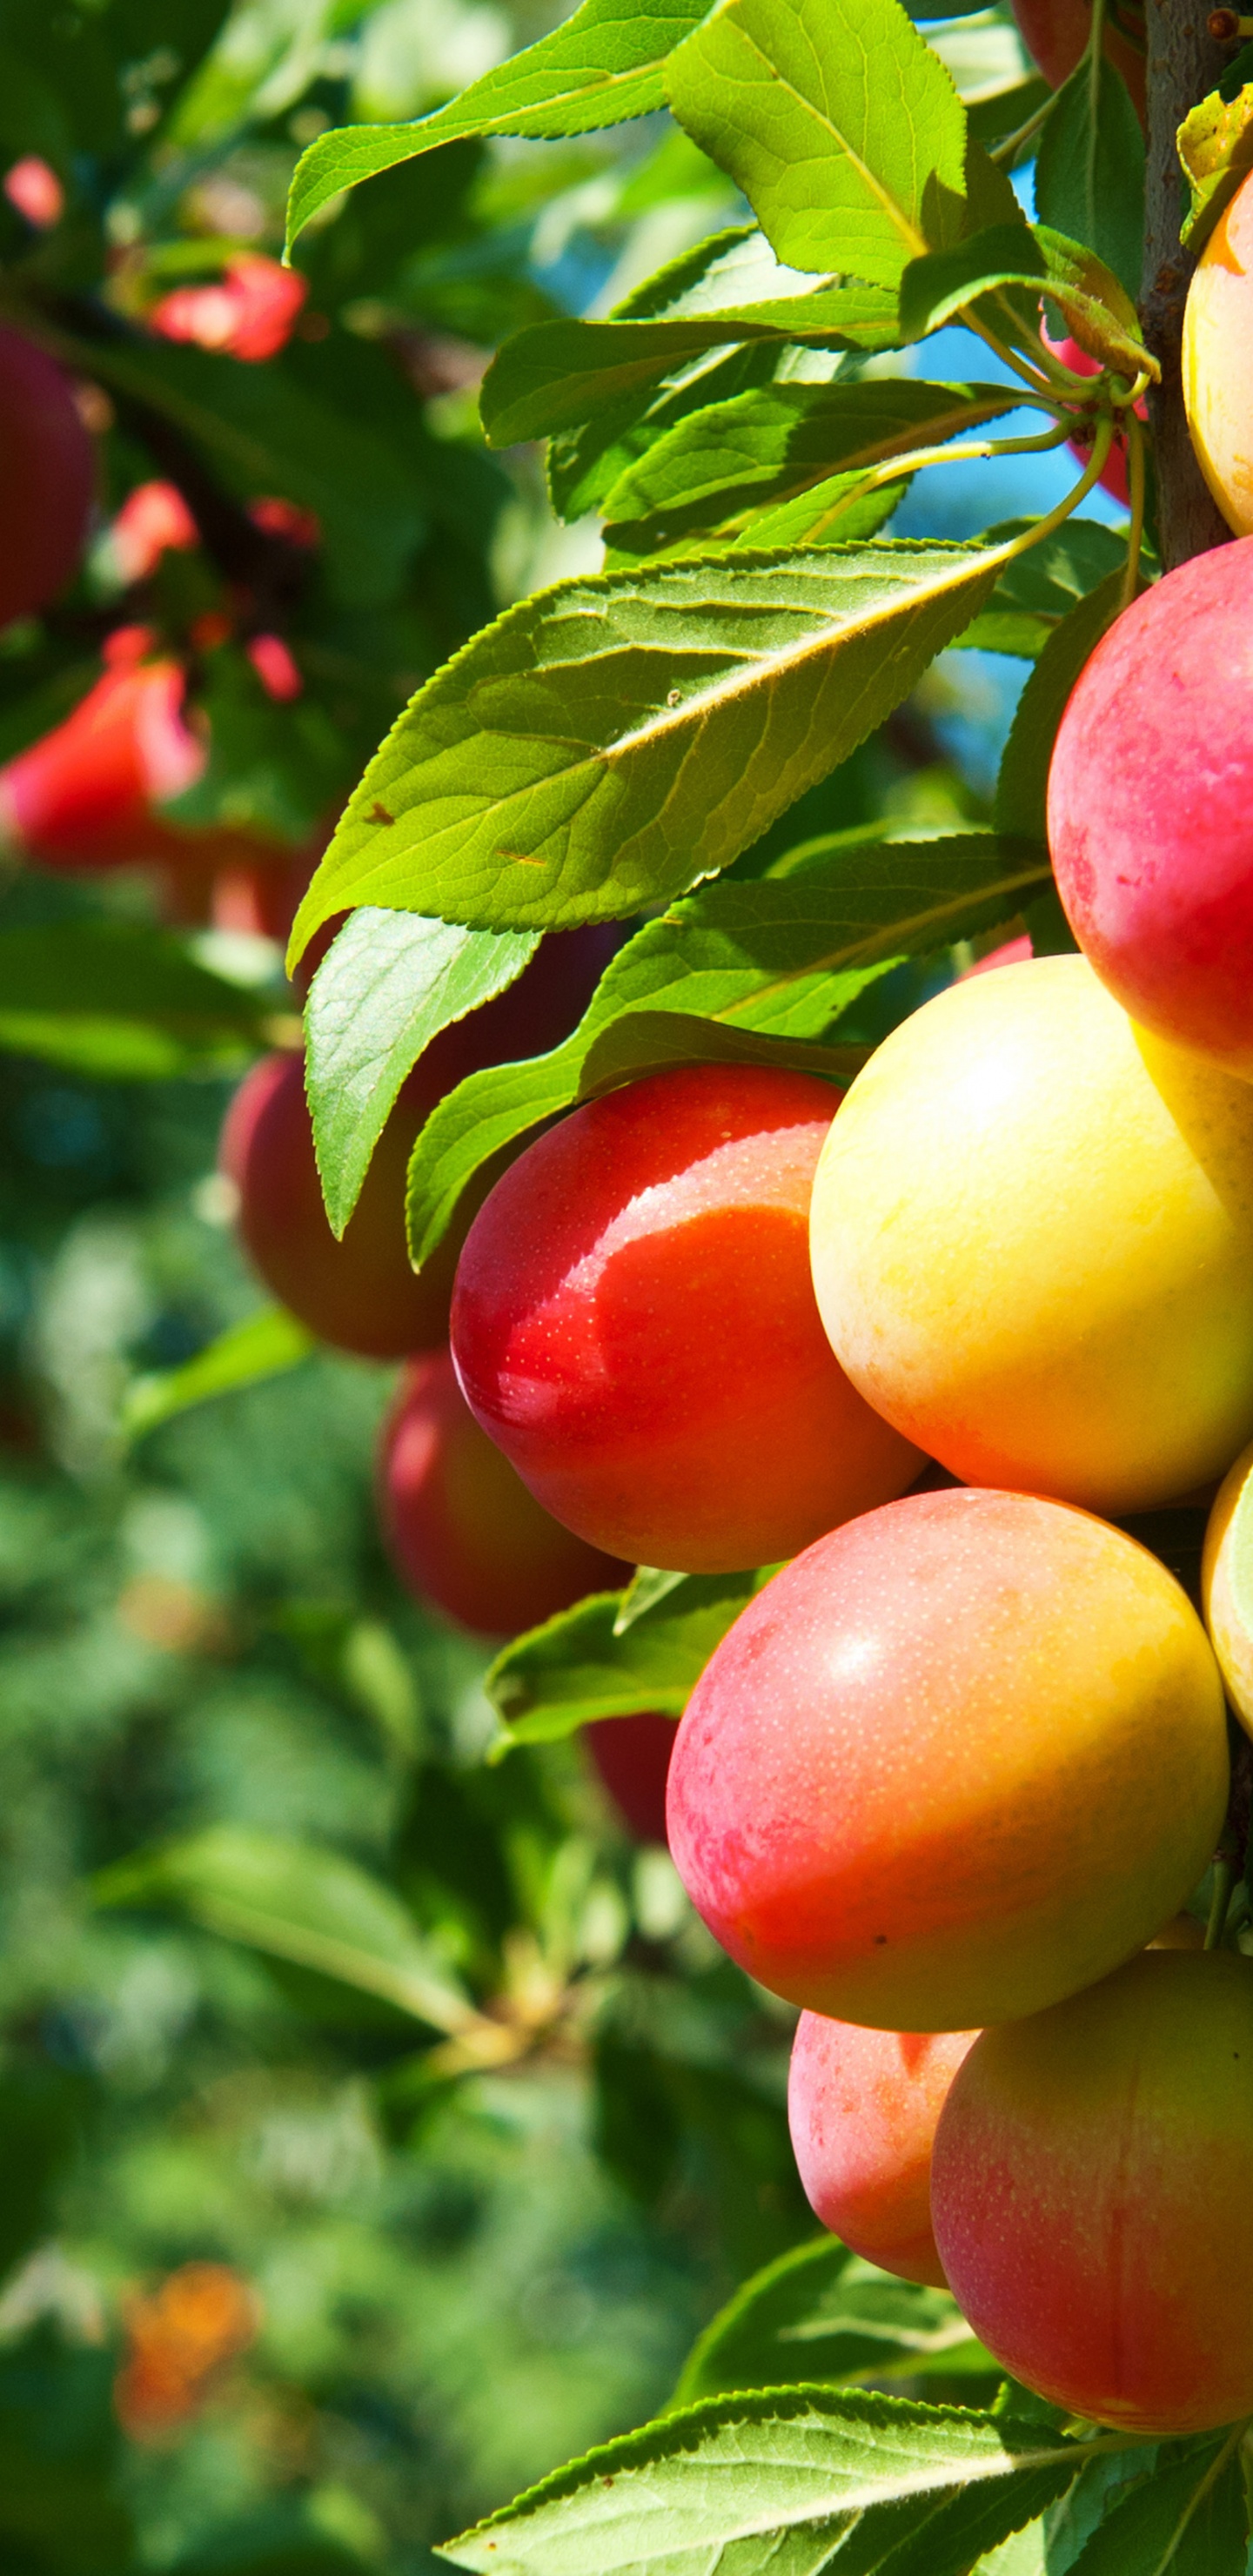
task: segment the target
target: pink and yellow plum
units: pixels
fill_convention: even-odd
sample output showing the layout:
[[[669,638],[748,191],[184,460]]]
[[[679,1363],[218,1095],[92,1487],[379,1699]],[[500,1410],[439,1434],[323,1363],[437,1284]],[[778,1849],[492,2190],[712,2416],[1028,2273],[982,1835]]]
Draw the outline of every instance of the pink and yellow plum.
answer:
[[[1080,955],[1044,957],[950,987],[895,1029],[856,1078],[824,1149],[813,1189],[811,1245],[817,1301],[837,1358],[869,1404],[964,1481],[1048,1494],[1115,1517],[1161,1507],[1222,1473],[1253,1432],[1253,1086],[1197,1054],[1137,1029]]]
[[[1165,1566],[1130,1537],[1083,1512],[1031,1495],[951,1487],[912,1495],[849,1523],[813,1546],[756,1594],[709,1660],[680,1722],[668,1788],[669,1848],[692,1901],[729,1955],[771,1991],[810,2010],[880,2030],[964,2031],[1036,2011],[1106,1974],[1151,1938],[1196,1885],[1213,1852],[1228,1796],[1229,1762],[1221,1680],[1199,1618]]]
[[[1182,563],[1126,610],[1097,646],[1072,691],[1057,736],[1048,781],[1048,837],[1061,898],[1076,939],[1108,990],[1143,1027],[1253,1079],[1253,809],[1249,795],[1249,740],[1253,717],[1253,662],[1247,609],[1253,574],[1253,537]]]
[[[1068,2413],[1140,2436],[1186,2436],[1246,2418],[1253,2406],[1253,1962],[1222,1950],[1208,1955],[1150,1952],[1056,2007],[981,2035],[958,2071],[939,2121],[933,2161],[931,2216],[950,2287],[979,2337],[1017,2379]]]
[[[870,2029],[803,2012],[793,2042],[788,2089],[789,2127],[801,2183],[818,2219],[860,2256],[906,2279],[943,2287],[945,2279],[930,2220],[930,2169],[936,2126],[954,2076],[978,2033],[900,2033]]]

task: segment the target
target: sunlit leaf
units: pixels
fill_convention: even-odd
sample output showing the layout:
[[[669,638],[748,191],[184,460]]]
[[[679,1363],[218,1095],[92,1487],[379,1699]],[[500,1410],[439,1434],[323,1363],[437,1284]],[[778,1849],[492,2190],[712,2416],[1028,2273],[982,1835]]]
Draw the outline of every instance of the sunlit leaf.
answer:
[[[934,445],[1010,411],[1018,399],[1014,388],[929,384],[903,378],[850,383],[772,384],[696,410],[651,446],[605,495],[606,543],[621,554],[628,545],[642,555],[717,528],[719,543],[746,530],[751,541],[782,542],[772,531],[761,537],[761,508],[808,494],[837,471],[855,483],[861,474],[922,444]]]
[[[1134,302],[1140,290],[1144,220],[1145,145],[1140,122],[1121,74],[1102,55],[1095,84],[1086,58],[1065,82],[1041,135],[1036,168],[1036,203],[1042,222],[1098,253]]]
[[[809,2388],[711,2400],[605,2446],[549,2478],[440,2553],[454,2564],[492,2576],[691,2576],[785,2568],[788,2576],[815,2576],[835,2563],[842,2542],[859,2576],[958,2576],[985,2550],[1035,2514],[1074,2477],[1079,2447],[1034,2425],[862,2394]]]
[[[669,51],[703,15],[709,0],[585,0],[565,23],[478,80],[436,113],[409,124],[349,126],[323,134],[307,149],[295,172],[288,207],[288,249],[315,213],[340,191],[443,143],[465,136],[500,134],[557,137],[577,134],[646,114],[664,105],[661,68]]]
[[[509,610],[422,688],[365,773],[296,918],[293,955],[331,914],[362,902],[405,908],[478,927],[534,929],[621,917],[677,893],[723,868],[802,793],[840,763],[903,699],[933,656],[980,611],[1001,567],[994,550],[926,542],[684,564],[568,581]]]
[[[352,913],[313,978],[306,1007],[306,1082],[325,1203],[333,1232],[341,1237],[353,1211],[374,1149],[402,1084],[432,1037],[514,981],[538,946],[538,933],[471,931],[412,915],[363,907]]]
[[[512,1743],[550,1741],[603,1718],[651,1710],[678,1718],[709,1657],[765,1576],[733,1575],[682,1576],[623,1627],[620,1622],[623,1594],[594,1595],[512,1643],[490,1667],[485,1686]]]
[[[726,0],[671,56],[665,76],[669,102],[681,125],[739,184],[779,257],[802,269],[895,285],[909,259],[960,234],[965,224],[965,115],[950,76],[895,0]]]
[[[507,341],[487,372],[480,394],[481,418],[490,443],[498,448],[565,430],[616,410],[629,397],[654,387],[702,351],[723,351],[732,343],[758,341],[875,353],[895,346],[899,336],[895,293],[855,281],[757,301],[639,320],[557,321],[536,323]]]

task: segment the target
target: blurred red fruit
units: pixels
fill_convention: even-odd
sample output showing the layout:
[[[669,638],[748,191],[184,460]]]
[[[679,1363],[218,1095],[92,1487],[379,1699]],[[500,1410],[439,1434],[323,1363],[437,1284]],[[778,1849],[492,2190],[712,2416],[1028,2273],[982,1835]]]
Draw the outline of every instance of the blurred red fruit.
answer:
[[[198,527],[179,489],[169,481],[152,480],[135,487],[120,508],[107,535],[107,554],[110,566],[118,580],[127,586],[148,577],[165,550],[189,550],[199,543]]]
[[[380,1507],[384,1533],[396,1568],[410,1589],[465,1627],[483,1635],[508,1636],[538,1625],[587,1593],[620,1588],[631,1570],[570,1534],[537,1504],[508,1462],[476,1424],[457,1383],[450,1353],[443,1351],[411,1362],[404,1372],[383,1433],[380,1455]]]
[[[963,970],[957,979],[960,982],[1015,964],[1029,961],[1033,954],[1031,936],[1025,933],[1019,937],[1004,943]]]
[[[548,1050],[576,1025],[614,945],[614,933],[588,929],[547,938],[515,986],[435,1038],[403,1086],[374,1154],[357,1206],[340,1243],[332,1235],[322,1200],[300,1058],[269,1057],[253,1068],[231,1103],[222,1134],[221,1165],[240,1190],[239,1232],[255,1267],[271,1291],[323,1339],[363,1355],[389,1359],[431,1350],[446,1340],[452,1280],[469,1212],[417,1276],[409,1267],[403,1210],[408,1160],[417,1133],[438,1100],[474,1069]]]
[[[49,356],[18,332],[0,323],[0,627],[49,603],[65,586],[76,569],[84,545],[95,487],[95,454],[68,381]]]
[[[316,513],[278,496],[262,496],[248,505],[248,516],[257,527],[269,534],[287,538],[291,543],[311,549],[320,542],[321,526]]]
[[[1078,65],[1086,49],[1091,25],[1091,0],[1012,0],[1013,14],[1029,52],[1052,87],[1059,88]],[[1106,15],[1102,47],[1108,61],[1122,74],[1142,124],[1145,117],[1145,51],[1144,12],[1137,0],[1124,0]]]
[[[676,1721],[657,1712],[641,1712],[594,1722],[583,1729],[583,1738],[598,1775],[631,1832],[642,1842],[666,1844],[666,1783],[676,1732]]]
[[[0,770],[0,837],[22,855],[46,867],[97,868],[175,857],[185,841],[153,808],[191,786],[205,768],[206,750],[182,718],[185,672],[170,656],[141,661],[148,631],[128,627],[111,639],[110,667],[67,719]]]
[[[308,280],[259,253],[248,253],[228,261],[223,280],[216,285],[176,287],[148,313],[149,327],[169,339],[229,353],[242,361],[257,362],[274,355],[286,345],[308,293]]]
[[[245,646],[246,654],[268,695],[277,702],[291,701],[302,693],[304,683],[300,671],[288,646],[278,635],[263,632],[251,638]]]
[[[64,189],[55,171],[40,156],[32,154],[21,158],[10,167],[3,181],[4,195],[36,230],[50,229],[59,221],[64,208]]]

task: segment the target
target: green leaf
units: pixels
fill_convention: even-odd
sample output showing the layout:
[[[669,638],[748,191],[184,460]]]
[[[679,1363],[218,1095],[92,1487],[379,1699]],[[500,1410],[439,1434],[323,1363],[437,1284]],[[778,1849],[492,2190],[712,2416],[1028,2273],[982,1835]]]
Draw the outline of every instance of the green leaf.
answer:
[[[893,287],[910,259],[957,236],[965,226],[965,114],[950,76],[895,0],[725,0],[671,56],[665,76],[669,103],[680,123],[742,189],[778,256],[803,270],[853,276]]]
[[[411,1246],[418,1263],[429,1257],[451,1220],[460,1196],[491,1156],[541,1122],[622,1081],[682,1061],[789,1061],[849,1081],[864,1059],[860,1051],[816,1044],[866,985],[908,956],[926,956],[1012,918],[1032,889],[1050,881],[1044,850],[980,835],[956,835],[914,844],[848,839],[821,840],[793,854],[786,875],[707,887],[644,928],[612,959],[578,1028],[558,1049],[525,1065],[486,1068],[470,1076],[438,1106],[417,1140],[410,1166],[408,1204]]]
[[[122,1409],[120,1427],[125,1438],[133,1442],[183,1411],[220,1395],[242,1389],[292,1368],[317,1347],[314,1335],[292,1314],[280,1306],[267,1306],[228,1329],[178,1368],[138,1376],[128,1391]]]
[[[790,2576],[817,2576],[842,2554],[852,2576],[958,2576],[982,2551],[1039,2511],[1075,2474],[1079,2447],[1036,2426],[865,2394],[813,2388],[726,2398],[688,2409],[592,2452],[441,2551],[453,2564],[491,2576],[692,2576],[751,2576],[768,2568]]]
[[[855,282],[814,288],[809,292],[649,319],[596,322],[568,320],[536,323],[508,340],[487,371],[480,393],[480,413],[490,445],[501,448],[578,426],[608,411],[615,419],[625,399],[650,390],[702,352],[724,352],[730,344],[760,341],[844,350],[883,351],[897,345],[897,298],[883,289]]]
[[[1115,569],[1070,611],[1048,640],[1020,698],[1001,763],[994,808],[997,831],[1037,841],[1044,839],[1048,771],[1057,730],[1072,688],[1091,653],[1122,609],[1124,573]]]
[[[621,1615],[629,1596],[618,1593],[591,1596],[510,1644],[490,1667],[484,1686],[506,1729],[508,1743],[551,1741],[602,1718],[651,1711],[678,1717],[713,1650],[773,1569],[756,1574],[682,1576],[623,1624]]]
[[[237,1065],[246,1052],[262,1043],[274,1004],[199,965],[174,935],[120,922],[83,921],[0,931],[0,1047],[102,1078],[160,1080],[219,1066]]]
[[[325,1203],[333,1233],[341,1238],[355,1207],[372,1155],[402,1084],[433,1037],[513,982],[539,946],[538,934],[468,930],[413,915],[364,907],[353,912],[312,979],[306,1010],[306,1084]]]
[[[1133,304],[1139,295],[1143,245],[1145,148],[1140,123],[1121,75],[1102,55],[1095,83],[1086,58],[1063,85],[1041,135],[1036,167],[1036,203],[1041,222],[1097,253],[1119,280]]]
[[[1245,2576],[1248,2540],[1239,2452],[1241,2426],[1224,2435],[1188,2445],[1186,2457],[1159,2466],[1155,2474],[1116,2491],[1109,2511],[1077,2557],[1067,2562],[1069,2576]]]
[[[774,383],[697,410],[656,441],[616,482],[605,497],[606,545],[621,551],[629,542],[641,555],[717,528],[719,543],[753,529],[763,505],[811,495],[834,472],[855,484],[866,471],[921,444],[934,445],[1009,411],[1018,399],[1015,388],[931,384],[904,378],[856,383]]]
[[[672,2400],[675,2407],[738,2390],[901,2374],[947,2373],[999,2375],[999,2367],[978,2341],[947,2291],[905,2282],[856,2257],[835,2237],[825,2236],[790,2250],[744,2284],[704,2330],[685,2365]]]
[[[919,340],[998,287],[1030,288],[1036,279],[1042,285],[1048,273],[1045,255],[1031,230],[1022,223],[992,226],[953,246],[914,258],[903,272],[900,288],[900,318],[903,338]],[[1018,335],[1038,329],[1038,286],[1034,306],[1020,304],[1013,314]]]
[[[1033,75],[1012,87],[987,96],[966,99],[970,135],[988,150],[1026,124],[1055,95],[1041,75]]]
[[[441,109],[414,124],[350,126],[320,135],[298,163],[290,192],[287,223],[288,251],[316,212],[343,189],[450,140],[473,135],[569,136],[632,119],[664,106],[662,66],[670,51],[702,17],[710,0],[585,0],[566,23],[482,77]]]
[[[476,2018],[469,1998],[431,1952],[409,1912],[392,1890],[334,1850],[295,1843],[240,1826],[224,1824],[150,1854],[142,1854],[103,1871],[92,1884],[96,1903],[106,1907],[173,1906],[213,1932],[333,1978],[388,2001],[433,2028],[454,2035]]]
[[[991,318],[1021,346],[1038,345],[1040,292],[1045,290],[1082,346],[1106,365],[1129,373],[1156,372],[1156,363],[1145,350],[1134,303],[1096,253],[1043,225],[1034,227],[997,225],[953,248],[913,262],[901,285],[901,326],[904,337],[921,338],[971,306],[977,314],[985,297]]]
[[[1220,87],[1209,93],[1186,117],[1178,132],[1178,151],[1189,189],[1190,207],[1181,229],[1181,242],[1197,257],[1253,165],[1253,81],[1243,85],[1233,99],[1225,97]]]
[[[294,957],[325,918],[362,902],[409,909],[478,927],[536,929],[628,916],[723,868],[803,792],[837,766],[902,701],[935,654],[981,610],[1001,568],[993,550],[925,541],[719,560],[567,581],[507,611],[422,688],[364,774],[296,918]]]
[[[958,645],[1038,656],[1049,637],[1076,603],[1126,562],[1126,539],[1117,531],[1095,520],[1074,517],[1011,561],[1000,578],[985,611],[958,641]],[[987,532],[989,542],[1011,541],[1028,530],[1030,521],[1005,522]]]

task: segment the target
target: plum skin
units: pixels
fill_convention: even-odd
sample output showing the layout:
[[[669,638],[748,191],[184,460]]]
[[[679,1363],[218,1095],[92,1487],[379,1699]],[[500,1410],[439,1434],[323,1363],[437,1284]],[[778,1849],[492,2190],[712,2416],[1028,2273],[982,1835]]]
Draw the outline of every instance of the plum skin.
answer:
[[[669,1848],[692,1901],[724,1949],[767,1988],[806,2009],[881,2030],[968,2030],[1038,2010],[1106,1974],[1145,1943],[1184,1902],[1209,1862],[1225,1811],[1230,1769],[1221,1679],[1201,1623],[1174,1577],[1135,1540],[1088,1515],[1035,1496],[955,1488],[909,1496],[835,1530],[774,1577],[750,1603],[711,1657],[681,1719],[668,1781]]]
[[[801,2182],[816,2216],[858,2255],[907,2280],[946,2286],[930,2218],[930,2168],[935,2131],[952,2079],[979,2033],[896,2033],[842,2023],[814,2013],[802,2013],[793,2042],[788,2089],[789,2128]]]
[[[527,1149],[493,1190],[470,1230],[458,1270],[452,1317],[453,1354],[471,1409],[547,1509],[590,1542],[636,1562],[690,1571],[738,1570],[790,1554],[836,1522],[904,1490],[923,1462],[855,1393],[825,1344],[808,1272],[806,1234],[813,1171],[839,1095],[816,1077],[749,1065],[703,1065],[648,1077],[586,1104]]]
[[[1067,703],[1051,759],[1047,803],[1048,836],[1059,892],[1076,940],[1109,991],[1139,1024],[1172,1043],[1189,1047],[1247,1079],[1253,1076],[1253,774],[1253,654],[1249,640],[1248,603],[1253,576],[1253,537],[1179,564],[1119,617],[1088,660]],[[1249,358],[1248,389],[1253,404],[1253,357]]]
[[[975,2331],[1007,2369],[1042,2396],[1086,2419],[1145,2436],[1192,2434],[1253,2413],[1253,1963],[1230,1953],[1146,1952],[1094,1987],[1036,2016],[982,2034],[957,2074],[936,2130],[931,2211],[940,2254],[953,2291]]]
[[[853,1083],[825,1146],[812,1193],[811,1248],[818,1303],[836,1355],[868,1401],[960,1479],[1055,1496],[1112,1517],[1160,1507],[1221,1474],[1253,1431],[1253,1085],[1132,1025],[1081,956],[1044,957],[956,985],[927,1003],[888,1037]]]
[[[381,1437],[378,1475],[381,1523],[390,1554],[408,1588],[469,1631],[505,1638],[538,1625],[588,1593],[622,1588],[632,1569],[588,1546],[543,1511],[506,1459],[476,1424],[457,1383],[450,1355],[446,1350],[412,1360],[403,1372]]]

